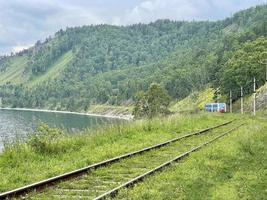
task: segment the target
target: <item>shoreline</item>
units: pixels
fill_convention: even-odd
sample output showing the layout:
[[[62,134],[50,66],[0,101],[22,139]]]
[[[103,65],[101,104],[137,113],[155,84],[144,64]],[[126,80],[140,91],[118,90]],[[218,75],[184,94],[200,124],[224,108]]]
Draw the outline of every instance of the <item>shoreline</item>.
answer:
[[[80,115],[90,116],[97,117],[102,117],[116,119],[128,120],[132,120],[133,118],[133,116],[132,115],[126,116],[127,115],[122,116],[116,115],[111,115],[107,114],[107,115],[102,114],[88,113],[75,112],[69,111],[49,110],[45,109],[40,109],[22,108],[0,108],[0,110],[6,110],[23,111],[40,112],[57,113],[69,114]]]

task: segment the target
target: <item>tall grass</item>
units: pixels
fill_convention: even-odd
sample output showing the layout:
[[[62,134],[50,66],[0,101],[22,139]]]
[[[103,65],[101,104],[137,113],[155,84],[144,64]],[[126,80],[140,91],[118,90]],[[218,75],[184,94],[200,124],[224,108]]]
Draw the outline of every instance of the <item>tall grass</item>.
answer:
[[[266,199],[267,193],[267,132],[266,134],[267,126],[266,122],[255,119],[246,118],[242,120],[248,124],[232,133],[228,136],[205,148],[200,151],[193,153],[190,157],[167,168],[162,172],[145,180],[144,182],[139,184],[132,189],[120,192],[117,199],[161,199],[173,199],[206,200],[210,199],[215,200],[233,200],[242,199],[261,200]]]
[[[42,140],[44,139],[45,147],[39,148],[38,140],[19,144],[5,149],[0,156],[0,191],[2,192],[53,176],[72,170],[106,159],[164,141],[182,134],[214,125],[233,118],[233,116],[216,114],[211,115],[207,114],[200,114],[198,115],[176,115],[165,118],[157,118],[149,121],[145,120],[135,121],[130,123],[120,124],[114,124],[107,127],[90,130],[74,135],[67,135],[61,134],[56,137],[48,138],[49,142],[44,138],[36,138]]]

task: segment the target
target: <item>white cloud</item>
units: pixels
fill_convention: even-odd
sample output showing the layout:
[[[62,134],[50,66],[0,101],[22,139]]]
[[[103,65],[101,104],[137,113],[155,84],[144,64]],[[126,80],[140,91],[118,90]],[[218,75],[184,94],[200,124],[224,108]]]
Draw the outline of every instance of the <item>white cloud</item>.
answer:
[[[167,18],[177,20],[191,19],[195,17],[198,13],[198,9],[194,7],[194,6],[191,1],[187,0],[169,0],[165,1],[159,0],[146,0],[137,5],[132,9],[127,12],[130,14],[126,14],[125,19],[125,24],[141,22],[149,22],[162,18]]]
[[[27,45],[19,45],[12,47],[12,52],[16,53],[29,48],[29,47],[33,46],[33,44],[29,44]]]
[[[156,3],[155,3],[151,1],[144,1],[146,2],[142,2],[139,7],[145,10],[152,11],[154,11],[157,6],[157,5],[159,2],[160,1],[156,1]]]
[[[123,18],[122,23],[125,24],[141,22],[149,22],[154,21],[158,19],[166,18],[176,20],[213,20],[222,19],[239,10],[242,9],[265,2],[266,0],[218,0],[146,0],[141,2],[132,8],[127,10]]]

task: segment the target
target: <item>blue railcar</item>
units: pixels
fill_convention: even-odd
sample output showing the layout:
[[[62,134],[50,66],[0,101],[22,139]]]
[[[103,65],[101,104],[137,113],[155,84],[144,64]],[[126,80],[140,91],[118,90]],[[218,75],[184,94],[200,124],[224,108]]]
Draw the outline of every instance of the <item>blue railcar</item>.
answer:
[[[205,110],[209,112],[218,112],[225,113],[226,111],[226,104],[224,103],[209,103],[205,105]]]

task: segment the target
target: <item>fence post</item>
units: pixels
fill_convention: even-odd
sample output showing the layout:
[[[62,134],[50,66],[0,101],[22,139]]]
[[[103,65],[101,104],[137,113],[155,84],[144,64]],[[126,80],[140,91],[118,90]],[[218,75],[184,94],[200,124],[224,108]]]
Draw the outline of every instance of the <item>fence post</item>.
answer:
[[[253,86],[254,84],[253,91],[254,95],[253,102],[253,116],[256,116],[256,80],[254,76],[254,81],[252,82],[254,82]]]
[[[232,91],[230,89],[230,113],[232,113]]]
[[[244,112],[243,107],[243,87],[241,85],[241,114],[245,113]]]

